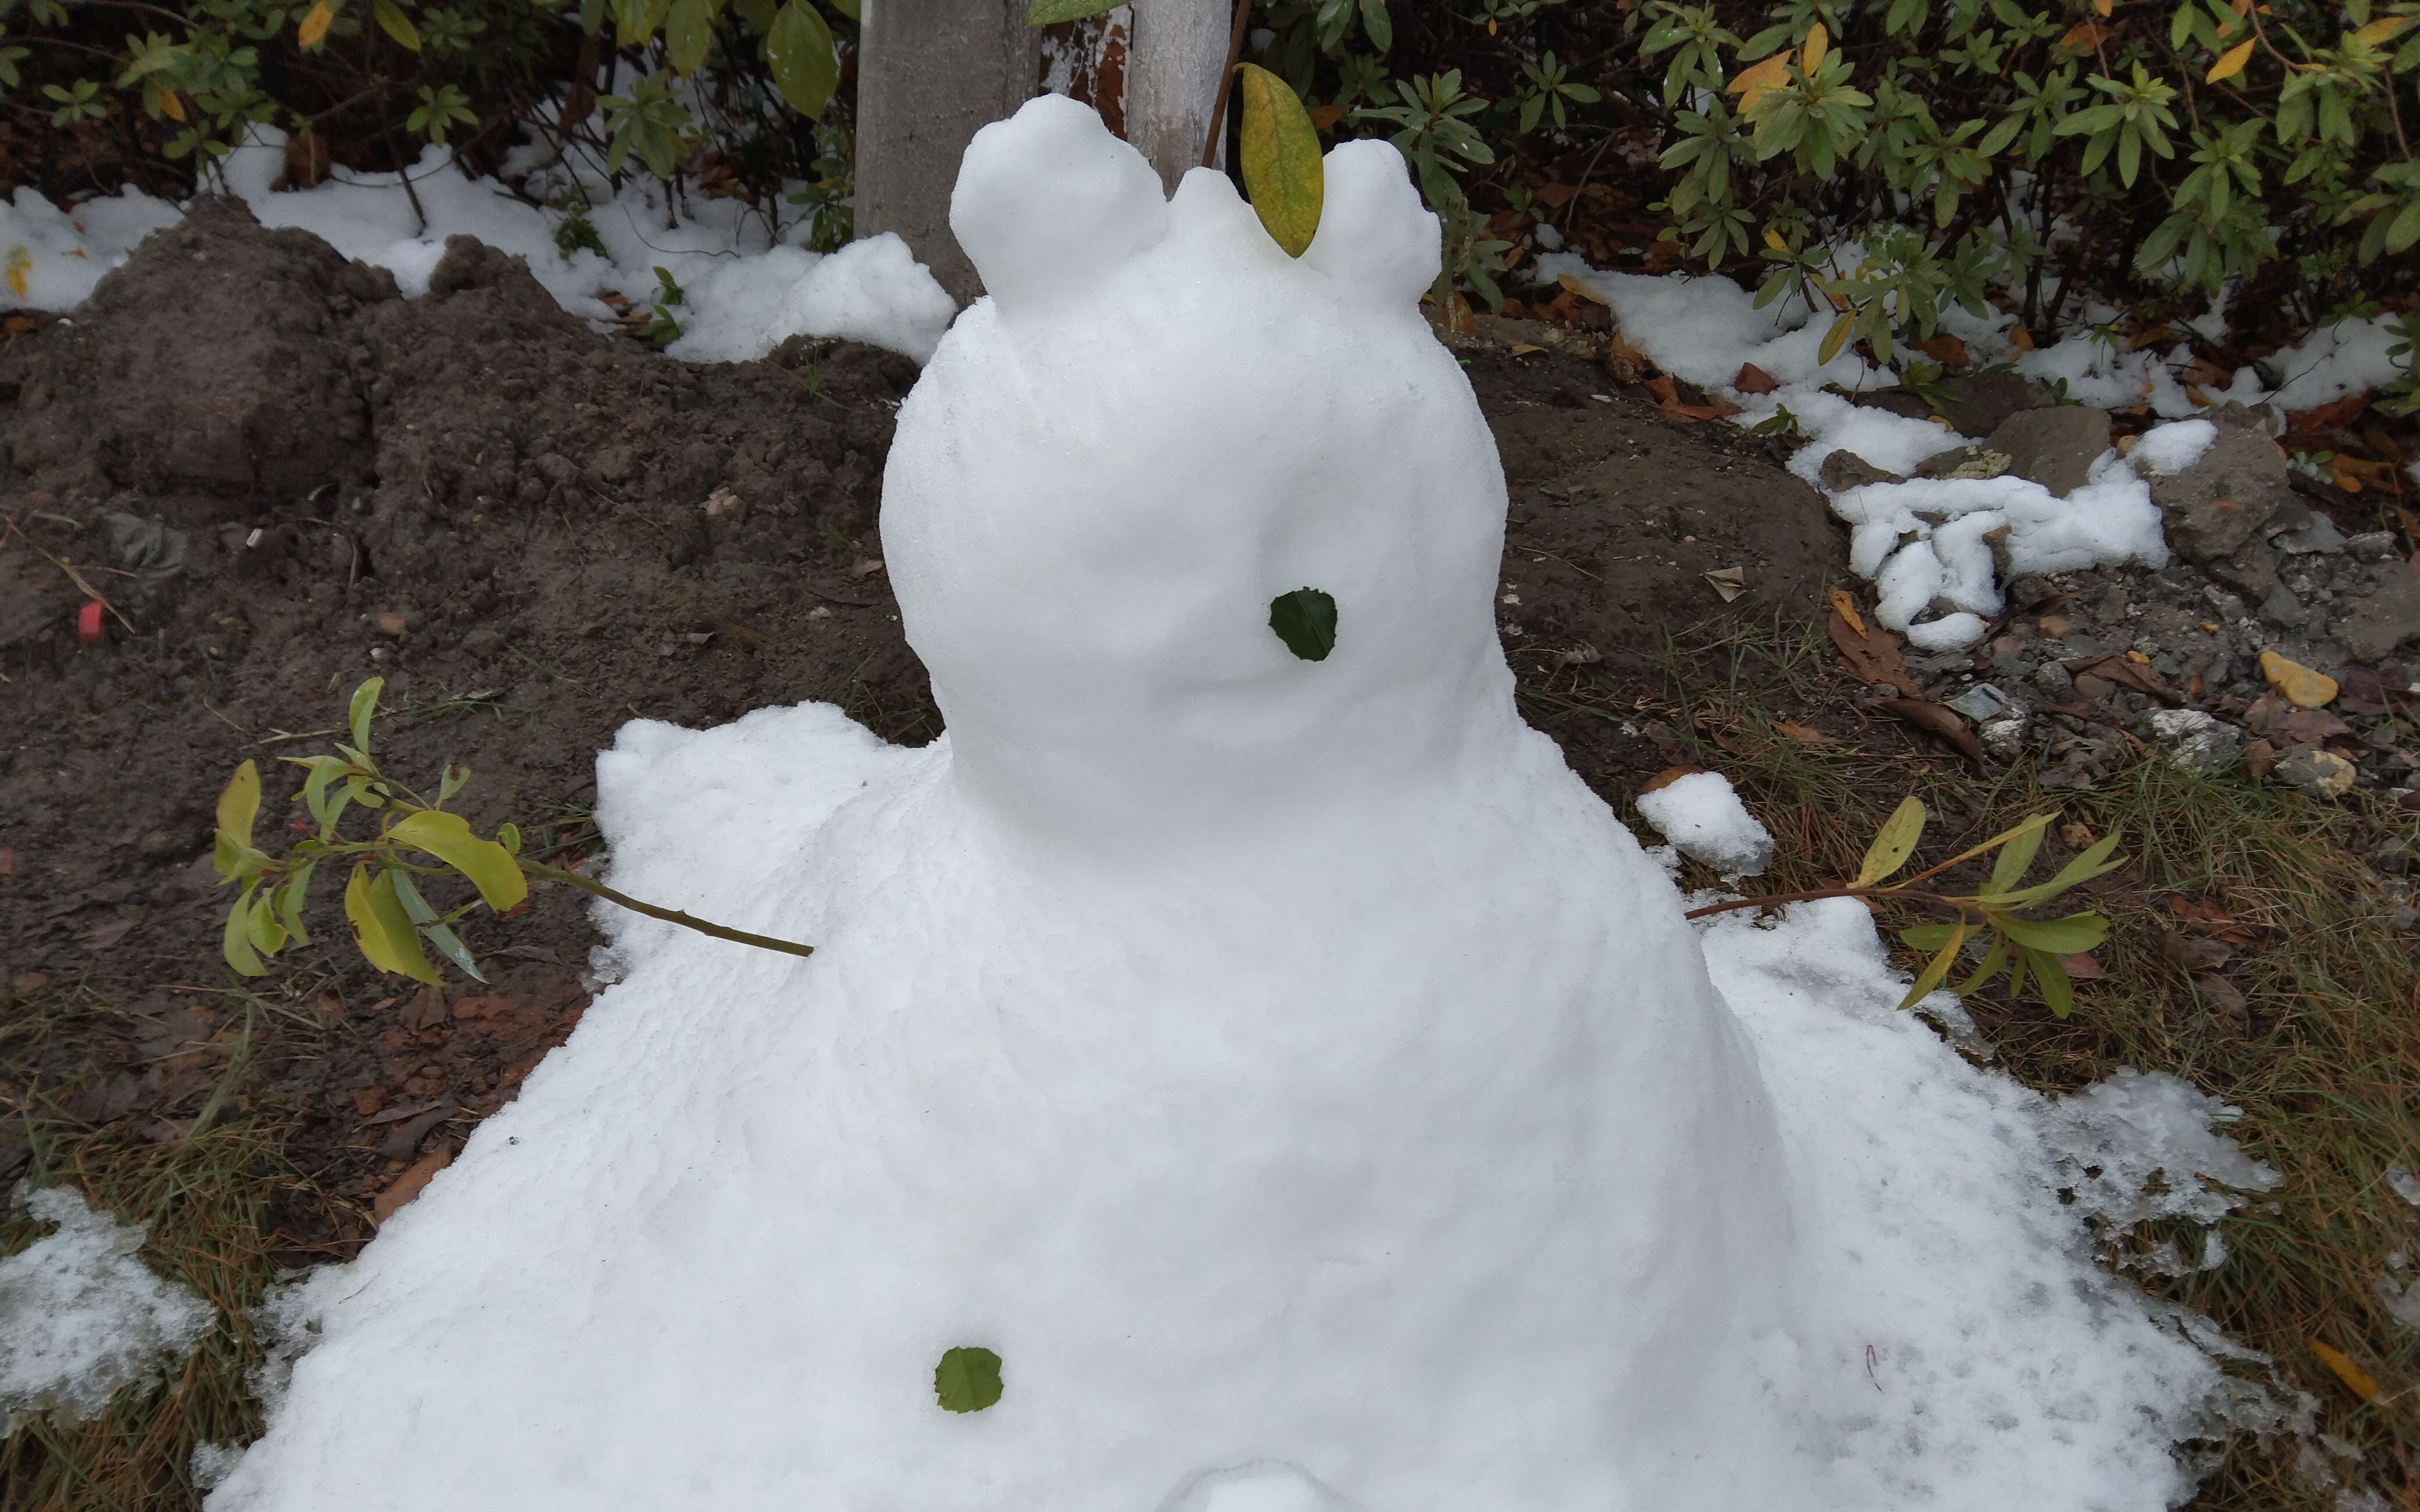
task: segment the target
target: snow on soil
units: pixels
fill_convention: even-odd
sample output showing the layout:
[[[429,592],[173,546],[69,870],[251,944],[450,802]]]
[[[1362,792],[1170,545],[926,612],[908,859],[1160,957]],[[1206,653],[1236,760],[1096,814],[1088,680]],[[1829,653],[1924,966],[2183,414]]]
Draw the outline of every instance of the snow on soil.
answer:
[[[1438,239],[1391,147],[1354,143],[1328,154],[1326,211],[1310,255],[1286,259],[1221,176],[1197,171],[1165,202],[1147,165],[1083,107],[1047,97],[977,136],[960,177],[953,224],[994,291],[954,325],[901,410],[882,501],[886,561],[950,733],[921,750],[890,747],[829,704],[764,710],[707,732],[634,720],[597,764],[615,885],[673,906],[819,947],[802,961],[609,914],[619,978],[505,1106],[351,1264],[318,1272],[279,1304],[301,1351],[262,1438],[209,1499],[211,1512],[427,1507],[1288,1512],[1569,1509],[2166,1508],[2190,1489],[2170,1446],[2206,1429],[2219,1373],[2179,1319],[2092,1264],[2045,1133],[2054,1104],[1966,1061],[1912,1015],[1865,909],[1840,901],[1690,927],[1673,885],[1517,709],[1491,613],[1507,496],[1469,384],[1418,313]],[[1270,599],[1309,583],[1334,595],[1338,639],[1325,661],[1298,660],[1266,628]],[[937,1405],[935,1364],[961,1345],[1001,1356],[1005,1395],[971,1415]]]
[[[534,183],[580,182],[593,203],[587,217],[606,255],[582,246],[563,255],[555,238],[567,214],[517,198],[493,178],[470,177],[456,168],[446,148],[430,146],[411,171],[410,191],[397,174],[349,174],[304,190],[273,189],[285,170],[284,133],[262,126],[221,165],[226,190],[242,199],[265,226],[308,229],[347,255],[389,270],[407,296],[423,294],[449,235],[465,234],[526,260],[534,275],[568,311],[599,320],[615,314],[597,295],[610,291],[635,304],[654,301],[661,267],[683,287],[684,301],[673,310],[686,332],[666,348],[675,357],[698,361],[760,358],[791,334],[844,335],[924,360],[955,313],[955,304],[894,235],[871,238],[832,259],[776,239],[764,218],[737,200],[689,197],[673,225],[660,184],[638,175],[615,193],[598,178],[557,165],[539,171]],[[132,190],[62,208],[23,187],[0,210],[0,305],[70,312],[147,232],[179,219],[178,208]]]
[[[1774,837],[1748,812],[1727,778],[1710,771],[1686,774],[1636,799],[1639,813],[1681,852],[1729,877],[1759,874],[1770,864],[1774,851]]]
[[[0,1437],[26,1418],[47,1411],[80,1419],[99,1412],[117,1389],[152,1375],[190,1351],[212,1320],[212,1310],[199,1296],[153,1273],[137,1257],[147,1227],[96,1213],[72,1188],[54,1187],[19,1195],[17,1201],[38,1220],[57,1226],[54,1231],[0,1263]]]
[[[1853,391],[1894,384],[1897,377],[1846,350],[1819,364],[1823,322],[1788,297],[1760,311],[1752,295],[1726,278],[1602,272],[1568,251],[1537,258],[1537,278],[1572,277],[1613,307],[1625,339],[1663,369],[1739,405],[1738,424],[1756,425],[1786,408],[1811,440],[1792,456],[1791,470],[1823,491],[1854,535],[1852,568],[1878,584],[1877,619],[1924,651],[1944,651],[1977,641],[2002,605],[1999,576],[2167,561],[2167,547],[2142,471],[2178,471],[2208,445],[2213,427],[2191,417],[2196,407],[2170,368],[2188,352],[2121,351],[2084,332],[2040,349],[2017,351],[2005,336],[2006,316],[1980,322],[1953,310],[1945,325],[1978,361],[2009,360],[2024,377],[2063,383],[2070,399],[2112,409],[2144,404],[2176,423],[2147,432],[2130,460],[2104,453],[2086,484],[2063,498],[2023,477],[1924,479],[1829,490],[1818,475],[1830,454],[1842,450],[1898,475],[1970,440],[1939,425],[1854,404],[1823,385]],[[2383,317],[2342,322],[2273,357],[2286,385],[2272,394],[2249,367],[2209,399],[2300,408],[2379,385],[2394,376],[2391,327]],[[1748,395],[1732,385],[1746,363],[1776,380],[1776,393]],[[2007,527],[1997,563],[1988,535]]]

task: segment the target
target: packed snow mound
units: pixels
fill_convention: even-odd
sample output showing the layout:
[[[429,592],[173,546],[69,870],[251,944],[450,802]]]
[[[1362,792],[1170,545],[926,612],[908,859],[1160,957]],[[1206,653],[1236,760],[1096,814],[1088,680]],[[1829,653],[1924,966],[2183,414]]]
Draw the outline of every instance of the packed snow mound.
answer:
[[[757,1507],[797,1512],[1266,1512],[2069,1506],[2150,1511],[2182,1492],[2168,1443],[2194,1427],[2211,1366],[2090,1264],[2055,1199],[2030,1094],[1973,1071],[1912,1020],[1864,914],[1818,910],[1707,933],[1728,1005],[1672,885],[1546,739],[1520,723],[1490,609],[1506,505],[1502,475],[1468,384],[1414,302],[1438,238],[1396,154],[1339,148],[1316,260],[1286,258],[1221,177],[1197,172],[1163,202],[1140,158],[1080,107],[1047,97],[977,135],[954,198],[954,225],[994,292],[957,319],[901,410],[882,503],[885,557],[950,734],[918,751],[887,747],[828,705],[763,711],[712,732],[633,722],[597,766],[616,886],[698,915],[817,946],[801,961],[612,915],[616,985],[355,1263],[318,1273],[282,1304],[306,1348],[261,1440],[209,1500],[213,1510]],[[1334,596],[1338,637],[1326,660],[1300,660],[1269,629],[1270,600],[1308,585]],[[1004,1395],[970,1414],[936,1400],[936,1363],[970,1345],[1000,1356]]]
[[[389,270],[409,298],[423,295],[450,235],[467,235],[520,258],[558,302],[574,314],[604,321],[616,314],[601,294],[644,304],[658,298],[658,268],[670,273],[684,292],[672,310],[685,332],[665,349],[689,362],[762,358],[790,335],[838,336],[881,346],[923,362],[955,314],[955,303],[894,235],[865,239],[828,257],[792,243],[802,224],[777,229],[740,201],[700,197],[687,203],[683,219],[668,216],[662,186],[639,175],[616,189],[559,163],[542,173],[596,200],[578,213],[593,246],[568,245],[563,236],[571,213],[516,195],[492,177],[462,172],[446,147],[430,145],[406,174],[342,173],[309,188],[284,188],[286,135],[263,124],[218,165],[225,191],[242,199],[263,226],[307,229],[346,255]],[[183,210],[129,187],[119,194],[58,207],[29,187],[0,202],[0,307],[72,311],[148,232],[177,222]]]
[[[1677,850],[1730,877],[1761,873],[1770,863],[1774,850],[1773,836],[1745,808],[1728,779],[1717,773],[1699,772],[1683,775],[1659,788],[1640,795],[1636,802],[1640,812]]]
[[[0,1263],[0,1436],[36,1413],[54,1411],[78,1419],[97,1414],[118,1389],[145,1379],[189,1352],[214,1318],[210,1307],[193,1292],[156,1275],[136,1257],[147,1229],[94,1211],[80,1194],[63,1186],[21,1194],[17,1199],[36,1219],[57,1226],[54,1232]]]

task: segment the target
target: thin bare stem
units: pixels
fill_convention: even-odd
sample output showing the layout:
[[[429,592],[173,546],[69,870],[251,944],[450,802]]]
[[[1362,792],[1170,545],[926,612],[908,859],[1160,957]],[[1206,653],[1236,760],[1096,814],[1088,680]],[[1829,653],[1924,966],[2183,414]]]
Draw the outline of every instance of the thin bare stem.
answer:
[[[1220,88],[1215,100],[1201,161],[1202,167],[1214,167],[1223,128],[1228,98],[1232,92],[1246,36],[1252,0],[1236,0],[1231,35],[1231,42],[1220,79]]]
[[[637,900],[577,872],[523,858],[516,858],[523,872],[533,877],[568,885],[632,911],[713,937],[800,957],[812,956],[814,947],[745,932],[701,919],[681,911],[670,909]]]
[[[1956,910],[1962,918],[1975,910],[1972,902],[1928,892],[1912,891],[1900,887],[1871,887],[1845,885],[1834,887],[1732,900],[1686,911],[1683,918],[1693,919],[1752,907],[1776,906],[1786,903],[1845,897],[1867,899],[1883,898],[1930,903]]]

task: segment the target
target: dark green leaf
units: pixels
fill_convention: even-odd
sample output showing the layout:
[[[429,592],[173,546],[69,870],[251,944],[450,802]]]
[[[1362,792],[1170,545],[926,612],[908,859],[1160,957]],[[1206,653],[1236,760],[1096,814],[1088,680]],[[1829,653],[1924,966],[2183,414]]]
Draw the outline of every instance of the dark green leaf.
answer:
[[[768,57],[778,90],[791,108],[811,118],[820,119],[839,79],[839,63],[830,32],[809,0],[788,0],[777,13],[767,39]]]
[[[1001,1358],[988,1348],[960,1346],[946,1350],[935,1371],[934,1382],[938,1402],[946,1411],[962,1413],[979,1412],[998,1403],[1003,1393]]]
[[[1320,590],[1305,587],[1277,596],[1270,602],[1269,625],[1290,651],[1302,659],[1319,661],[1326,659],[1337,642],[1338,612],[1334,597]]]
[[[370,748],[369,733],[370,726],[383,684],[383,677],[374,677],[360,685],[352,695],[349,710],[348,722],[354,748],[365,757]]]
[[[488,980],[468,949],[451,928],[442,923],[423,926],[422,933],[425,938],[436,946],[444,956],[467,974],[483,983]]]

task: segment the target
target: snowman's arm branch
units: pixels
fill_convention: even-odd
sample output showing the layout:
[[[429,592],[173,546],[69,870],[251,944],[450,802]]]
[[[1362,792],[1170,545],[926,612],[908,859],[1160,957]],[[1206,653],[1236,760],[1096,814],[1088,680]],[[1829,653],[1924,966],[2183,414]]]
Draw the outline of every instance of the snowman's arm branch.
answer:
[[[521,857],[518,863],[525,875],[574,887],[628,910],[713,937],[800,957],[812,956],[814,947],[746,932],[638,900],[570,870],[553,867]]]

